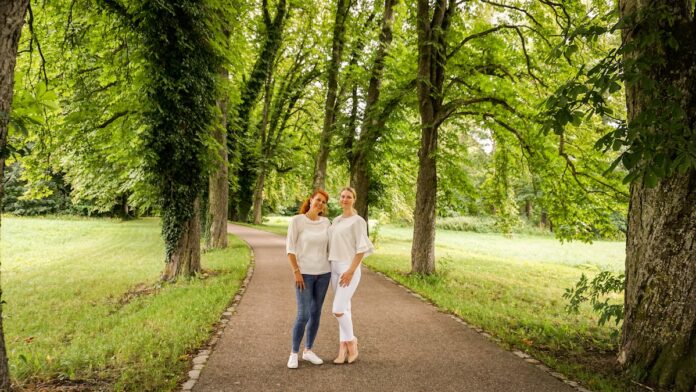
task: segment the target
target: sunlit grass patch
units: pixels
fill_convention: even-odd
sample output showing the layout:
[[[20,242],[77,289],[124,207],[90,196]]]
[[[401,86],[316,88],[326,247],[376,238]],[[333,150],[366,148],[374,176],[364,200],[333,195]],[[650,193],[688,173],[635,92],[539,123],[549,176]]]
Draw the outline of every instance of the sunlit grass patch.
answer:
[[[24,218],[4,218],[2,228],[2,268],[5,329],[12,376],[15,382],[22,384],[61,380],[100,384],[107,383],[117,390],[171,390],[180,382],[188,365],[188,354],[206,342],[214,325],[244,278],[250,257],[249,249],[238,239],[231,237],[229,249],[203,253],[203,268],[211,271],[210,276],[188,279],[159,287],[158,279],[163,267],[163,249],[158,220],[150,219],[124,222],[104,219],[73,220]]]

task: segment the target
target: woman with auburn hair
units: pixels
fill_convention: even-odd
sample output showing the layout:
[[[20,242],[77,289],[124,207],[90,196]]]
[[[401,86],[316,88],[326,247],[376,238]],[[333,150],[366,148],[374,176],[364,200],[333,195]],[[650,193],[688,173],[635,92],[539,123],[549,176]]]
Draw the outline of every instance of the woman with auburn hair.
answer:
[[[318,189],[302,204],[298,214],[291,219],[288,229],[286,243],[286,250],[294,276],[297,307],[297,316],[292,331],[292,349],[286,366],[293,369],[298,367],[298,355],[300,344],[306,331],[305,347],[301,358],[319,366],[324,362],[312,350],[319,326],[322,307],[328,287],[330,283],[331,269],[328,259],[328,230],[330,223],[326,217],[327,211],[326,205],[330,196],[324,190]]]
[[[353,327],[351,311],[351,299],[356,290],[360,280],[361,272],[360,266],[363,259],[374,252],[374,247],[368,237],[366,221],[361,217],[353,207],[357,197],[355,190],[349,187],[341,189],[339,202],[343,210],[342,214],[334,219],[329,231],[329,258],[331,266],[331,282],[334,292],[333,313],[339,323],[339,353],[333,363],[340,364],[345,362],[352,363],[358,358],[357,338],[353,335]]]

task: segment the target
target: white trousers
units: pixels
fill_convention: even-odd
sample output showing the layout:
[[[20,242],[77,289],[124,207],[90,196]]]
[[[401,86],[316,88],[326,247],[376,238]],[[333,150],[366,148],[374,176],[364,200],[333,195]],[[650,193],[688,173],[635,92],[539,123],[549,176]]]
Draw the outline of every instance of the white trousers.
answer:
[[[334,293],[334,299],[332,309],[332,313],[343,313],[343,315],[336,318],[339,324],[339,340],[342,342],[352,341],[354,339],[351,312],[351,300],[356,290],[361,278],[361,267],[359,266],[355,271],[349,285],[344,287],[339,286],[340,276],[349,269],[351,264],[350,262],[341,262],[331,261],[331,282]]]

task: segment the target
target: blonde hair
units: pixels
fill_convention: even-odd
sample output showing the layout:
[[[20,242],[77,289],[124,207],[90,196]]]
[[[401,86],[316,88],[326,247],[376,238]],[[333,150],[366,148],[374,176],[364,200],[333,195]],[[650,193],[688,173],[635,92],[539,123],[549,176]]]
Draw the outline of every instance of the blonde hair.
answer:
[[[354,202],[357,201],[357,194],[354,188],[350,187],[351,186],[347,186],[343,188],[340,190],[339,195],[340,198],[340,194],[345,191],[349,191],[352,195],[354,199]],[[358,214],[357,210],[353,207],[351,207],[352,211],[354,214]]]

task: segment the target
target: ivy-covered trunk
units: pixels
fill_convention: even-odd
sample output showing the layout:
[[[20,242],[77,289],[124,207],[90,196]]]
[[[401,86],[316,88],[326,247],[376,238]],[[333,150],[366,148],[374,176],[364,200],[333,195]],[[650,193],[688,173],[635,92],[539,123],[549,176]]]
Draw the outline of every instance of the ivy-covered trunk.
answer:
[[[230,154],[237,163],[231,166],[232,175],[237,181],[237,189],[230,197],[232,219],[246,222],[250,222],[250,215],[253,205],[252,197],[258,169],[260,152],[256,149],[257,144],[256,135],[250,131],[249,124],[251,113],[256,104],[264,84],[273,77],[275,60],[282,42],[284,25],[289,13],[287,0],[278,0],[275,15],[271,18],[268,1],[262,0],[262,7],[263,20],[266,28],[266,34],[261,49],[252,69],[242,89],[240,102],[232,112],[237,115],[231,119],[231,129],[229,141]]]
[[[11,108],[14,83],[14,71],[16,63],[17,50],[26,11],[30,0],[0,0],[0,213],[2,209],[4,194],[4,171],[8,131],[9,115]],[[0,391],[10,391],[9,371],[7,357],[7,352],[5,344],[2,315],[2,291],[0,285]]]
[[[665,175],[650,168],[631,185],[626,252],[625,316],[618,359],[632,376],[649,383],[684,392],[696,391],[696,169],[692,166],[672,171]],[[632,49],[624,56],[628,79],[626,85],[629,133],[641,136],[630,145],[632,150],[642,153],[641,162],[647,165],[662,153],[668,163],[680,154],[680,148],[693,148],[696,117],[696,29],[691,2],[682,2],[623,0],[621,4],[622,17],[628,22],[623,34],[624,45]]]
[[[213,2],[187,0],[144,2],[134,15],[119,2],[102,0],[101,5],[123,19],[126,25],[136,30],[141,37],[146,60],[148,105],[145,115],[148,125],[144,138],[148,150],[147,171],[158,191],[162,218],[162,233],[165,244],[165,265],[162,280],[173,280],[182,275],[188,276],[200,272],[200,193],[207,187],[211,169],[208,163],[213,136],[211,132],[219,121],[215,108],[219,94],[218,83],[223,56],[218,50],[224,38],[215,34],[214,26],[221,24],[224,17]]]
[[[338,78],[344,45],[345,29],[345,25],[350,5],[350,0],[337,0],[335,20],[333,32],[333,36],[331,57],[327,67],[327,91],[325,103],[323,127],[319,146],[319,150],[315,166],[313,181],[313,189],[325,188],[327,161],[331,145],[331,141],[335,126],[336,114],[338,103]]]
[[[166,261],[166,265],[163,273],[161,279],[165,281],[175,280],[179,276],[191,276],[201,271],[200,242],[201,242],[200,221],[200,206],[199,199],[196,197],[193,207],[193,215],[182,225],[182,229],[175,247],[168,256]]]

